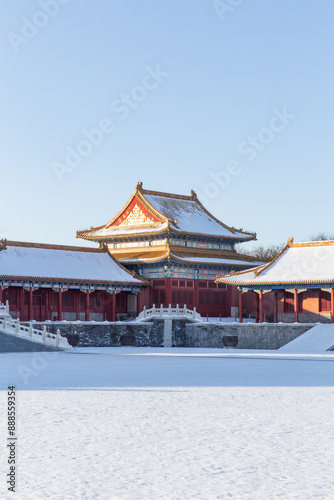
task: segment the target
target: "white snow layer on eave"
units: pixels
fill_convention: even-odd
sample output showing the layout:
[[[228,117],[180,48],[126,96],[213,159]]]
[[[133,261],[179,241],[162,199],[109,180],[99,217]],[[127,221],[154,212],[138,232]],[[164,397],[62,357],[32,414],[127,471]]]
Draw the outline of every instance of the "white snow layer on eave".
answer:
[[[329,245],[327,246],[295,247],[288,248],[274,263],[255,278],[254,271],[246,274],[229,278],[229,282],[268,282],[268,284],[274,282],[308,282],[334,281],[334,246]]]
[[[175,226],[178,230],[191,233],[198,233],[218,236],[237,237],[241,239],[247,238],[250,236],[243,233],[233,233],[222,226],[212,218],[207,215],[195,201],[178,199],[155,195],[145,195],[146,200],[159,212],[173,221],[177,220]]]
[[[90,234],[91,237],[118,236],[129,234],[137,234],[151,232],[156,233],[154,232],[159,232],[167,228],[167,222],[162,224],[157,224],[153,225],[149,224],[140,226],[134,226],[130,227],[124,226],[112,226],[108,228],[104,228],[96,231],[96,232]]]
[[[27,276],[43,278],[53,278],[86,280],[108,282],[116,282],[139,283],[141,282],[125,271],[115,262],[110,257],[107,253],[100,253],[81,251],[63,250],[27,247],[20,247],[8,246],[6,250],[0,251],[0,276]]]
[[[144,258],[137,257],[139,258],[128,258],[118,259],[119,262],[123,264],[140,263],[144,263],[159,262],[159,258]],[[160,260],[163,260],[167,257],[162,256]]]

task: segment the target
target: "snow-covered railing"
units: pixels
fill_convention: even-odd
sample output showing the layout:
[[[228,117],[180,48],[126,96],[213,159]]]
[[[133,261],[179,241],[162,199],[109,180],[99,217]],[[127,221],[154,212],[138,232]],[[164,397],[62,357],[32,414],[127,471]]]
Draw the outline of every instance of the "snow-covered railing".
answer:
[[[0,329],[6,333],[12,334],[22,338],[25,338],[41,343],[51,346],[67,349],[71,349],[72,348],[69,344],[66,338],[60,335],[60,330],[58,329],[56,335],[46,331],[47,330],[45,325],[42,330],[35,329],[32,322],[29,323],[29,326],[21,325],[19,320],[15,320],[15,321],[11,318],[3,317],[5,318],[0,318]]]
[[[196,320],[202,320],[201,315],[197,312],[195,306],[193,310],[187,309],[186,305],[181,309],[178,304],[175,308],[172,308],[170,303],[168,308],[164,308],[162,304],[161,304],[160,308],[156,308],[154,303],[152,309],[146,309],[145,305],[142,312],[138,315],[137,320],[146,319],[154,316],[183,317]]]
[[[9,317],[9,304],[7,300],[5,305],[1,303],[0,304],[0,318],[7,317]]]

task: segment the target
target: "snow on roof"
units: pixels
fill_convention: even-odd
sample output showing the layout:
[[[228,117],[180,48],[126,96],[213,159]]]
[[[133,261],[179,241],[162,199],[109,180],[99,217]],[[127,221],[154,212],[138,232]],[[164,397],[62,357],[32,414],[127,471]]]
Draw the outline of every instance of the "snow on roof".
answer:
[[[134,277],[117,263],[107,252],[93,249],[70,247],[63,247],[57,246],[53,248],[48,245],[28,246],[15,242],[8,242],[7,248],[0,251],[0,277],[27,277],[57,279],[69,279],[86,281],[142,284],[142,282]]]
[[[219,276],[218,280],[222,282],[236,285],[279,284],[312,283],[321,283],[334,282],[334,241],[311,242],[305,243],[294,243],[290,238],[286,246],[280,254],[268,264],[253,269],[249,271],[240,272],[224,276]]]
[[[221,223],[207,212],[198,201],[196,196],[192,199],[189,197],[176,197],[164,193],[146,194],[150,192],[143,191],[144,198],[160,213],[172,221],[172,224],[178,231],[190,233],[197,233],[209,235],[230,237],[232,238],[249,239],[250,234],[243,233],[228,227]]]
[[[116,216],[103,226],[97,227],[92,227],[87,230],[77,231],[77,236],[86,239],[98,239],[128,235],[134,235],[143,233],[159,233],[170,228],[180,233],[189,233],[199,235],[213,236],[226,238],[230,238],[237,241],[247,241],[256,239],[256,234],[245,232],[239,229],[225,225],[207,211],[197,198],[196,192],[192,191],[190,196],[186,196],[145,190],[142,187],[142,183],[138,183],[135,191],[123,208],[116,215]],[[140,205],[144,206],[151,215],[147,215],[149,220],[152,216],[152,223],[145,220],[142,224],[139,219],[131,225],[122,224],[129,215],[128,210],[132,210],[134,201]],[[119,220],[124,221],[119,224]],[[132,220],[136,220],[135,216]]]
[[[154,233],[161,232],[167,229],[168,225],[166,221],[166,223],[159,224],[161,223],[156,224],[141,226],[137,226],[133,227],[133,226],[128,227],[120,226],[111,226],[107,228],[105,226],[89,231],[90,238],[96,237],[119,236],[146,233],[150,232]]]

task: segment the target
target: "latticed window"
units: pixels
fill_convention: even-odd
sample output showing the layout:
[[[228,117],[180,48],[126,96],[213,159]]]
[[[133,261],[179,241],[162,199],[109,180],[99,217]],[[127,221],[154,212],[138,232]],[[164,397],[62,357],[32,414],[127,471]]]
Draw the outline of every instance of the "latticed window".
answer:
[[[320,304],[320,311],[323,312],[329,312],[331,309],[331,297],[330,293],[325,291],[321,291]]]
[[[120,309],[125,309],[127,304],[127,295],[123,292],[116,294],[116,307]]]
[[[163,290],[153,290],[153,303],[157,306],[155,307],[160,307],[160,304],[165,304],[165,291]]]
[[[181,308],[185,305],[189,308],[193,308],[193,292],[191,291],[173,291],[172,294],[172,306],[175,307],[178,303]]]
[[[63,303],[64,307],[68,307],[73,308],[74,306],[74,295],[72,291],[68,291],[63,294]]]
[[[294,311],[294,294],[290,293],[286,293],[284,299],[284,312],[287,313],[293,313]],[[303,293],[299,293],[298,296],[298,312],[302,312],[303,310]]]
[[[211,291],[199,292],[199,305],[211,306],[210,305],[217,307],[225,307],[226,305],[226,294],[218,291],[213,291],[209,290]]]
[[[14,306],[18,305],[17,304],[17,291],[16,289],[12,289],[11,291],[10,304]]]

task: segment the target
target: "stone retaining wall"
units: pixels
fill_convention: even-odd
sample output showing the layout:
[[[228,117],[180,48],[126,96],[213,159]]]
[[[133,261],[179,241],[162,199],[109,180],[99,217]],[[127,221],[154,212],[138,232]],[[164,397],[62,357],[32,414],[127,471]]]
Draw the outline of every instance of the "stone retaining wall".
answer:
[[[100,323],[70,322],[58,322],[34,323],[34,328],[42,329],[45,323],[49,332],[54,333],[59,329],[62,336],[66,336],[71,344],[75,343],[79,347],[116,347],[121,346],[121,335],[135,335],[135,346],[142,347],[163,347],[164,339],[164,320],[155,318],[147,321],[133,322],[104,322]],[[182,347],[185,341],[185,325],[189,323],[189,319],[173,319],[172,328],[172,345]]]
[[[207,323],[191,322],[187,319],[173,319],[172,332],[172,347],[181,347],[223,348],[222,336],[227,335],[235,335],[239,338],[237,348],[244,349],[277,349],[296,338],[316,324],[291,324],[283,323],[279,324],[267,323],[260,324],[250,323],[234,323],[230,324],[224,323]],[[148,321],[134,322],[92,323],[77,322],[69,323],[64,322],[42,323],[34,323],[35,328],[42,328],[45,323],[48,331],[55,334],[59,327],[61,335],[66,336],[71,344],[76,339],[78,347],[116,347],[121,346],[121,335],[135,336],[135,346],[142,347],[163,347],[164,339],[164,319],[153,318]]]
[[[79,347],[104,347],[121,346],[120,337],[123,335],[135,335],[135,346],[159,346],[162,341],[163,335],[163,323],[162,326],[162,333],[159,335],[158,328],[154,328],[153,322],[113,322],[103,323],[67,322],[54,322],[46,324],[48,332],[54,333],[59,329],[61,335],[67,337],[70,343]],[[34,328],[42,328],[45,323],[34,323]]]
[[[237,348],[242,349],[269,349],[274,350],[278,349],[307,331],[316,324],[277,324],[267,323],[257,324],[253,323],[235,324],[213,323],[199,323],[191,325],[187,324],[185,330],[185,340],[184,347],[223,348],[222,336],[227,335],[235,335],[239,338]]]

